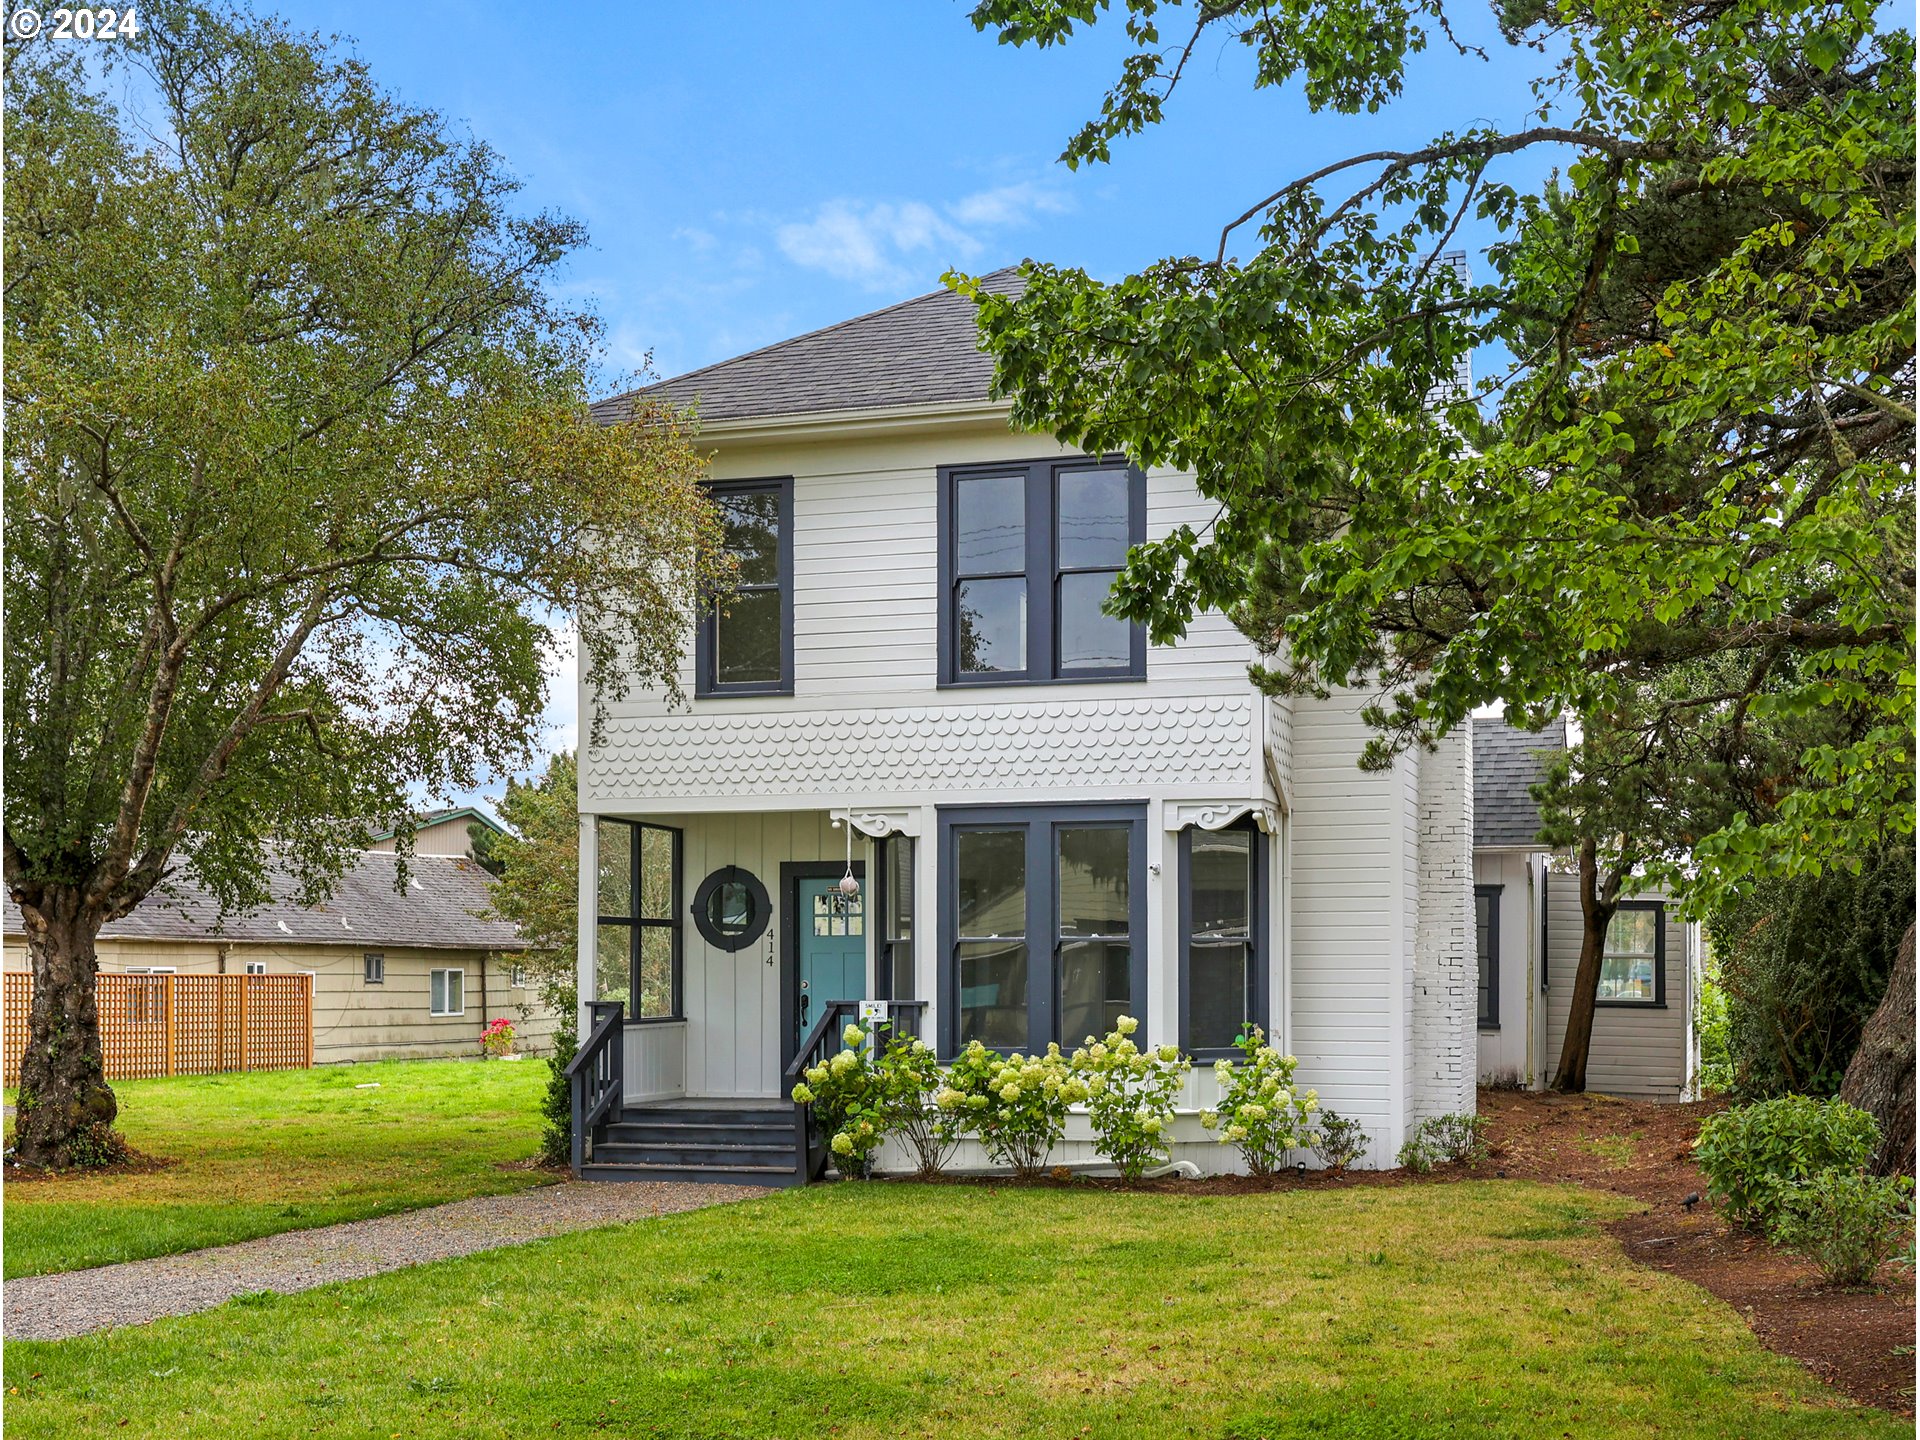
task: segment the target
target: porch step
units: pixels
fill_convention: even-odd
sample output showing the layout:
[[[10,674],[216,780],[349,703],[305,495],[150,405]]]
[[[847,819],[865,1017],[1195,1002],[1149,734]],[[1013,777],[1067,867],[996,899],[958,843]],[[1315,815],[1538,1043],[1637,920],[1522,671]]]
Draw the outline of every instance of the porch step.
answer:
[[[601,1179],[697,1180],[779,1186],[796,1184],[798,1163],[794,1109],[778,1102],[741,1104],[674,1102],[626,1107],[600,1127],[594,1138],[593,1158],[582,1170],[583,1177]]]
[[[799,1177],[792,1163],[775,1167],[752,1165],[743,1165],[723,1167],[636,1163],[603,1163],[597,1160],[583,1166],[580,1173],[583,1179],[603,1181],[673,1181],[745,1185],[784,1188],[798,1185]]]

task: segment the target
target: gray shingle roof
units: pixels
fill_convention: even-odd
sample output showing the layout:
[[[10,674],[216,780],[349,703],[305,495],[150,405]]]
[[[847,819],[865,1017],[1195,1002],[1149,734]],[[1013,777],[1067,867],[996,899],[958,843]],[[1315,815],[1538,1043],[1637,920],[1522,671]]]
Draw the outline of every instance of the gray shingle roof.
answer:
[[[406,892],[395,893],[395,855],[363,851],[322,904],[306,908],[296,902],[292,875],[276,870],[269,879],[275,902],[250,915],[221,917],[213,896],[178,872],[129,915],[104,927],[102,938],[169,940],[222,940],[284,944],[337,944],[454,949],[516,949],[522,944],[516,927],[501,921],[480,919],[476,913],[488,906],[488,874],[466,857],[415,856]],[[4,903],[4,929],[9,937],[24,933],[21,914],[9,897]]]
[[[1543,768],[1538,752],[1566,749],[1567,737],[1565,720],[1557,719],[1538,732],[1522,731],[1502,718],[1476,717],[1472,723],[1475,848],[1536,846],[1541,820],[1528,788],[1542,778]]]
[[[596,403],[592,408],[595,418],[609,424],[629,416],[636,397],[684,405],[698,401],[700,418],[706,422],[987,400],[993,362],[980,349],[973,301],[943,289]],[[981,277],[986,288],[997,293],[1018,293],[1023,284],[1016,268],[1009,267]]]

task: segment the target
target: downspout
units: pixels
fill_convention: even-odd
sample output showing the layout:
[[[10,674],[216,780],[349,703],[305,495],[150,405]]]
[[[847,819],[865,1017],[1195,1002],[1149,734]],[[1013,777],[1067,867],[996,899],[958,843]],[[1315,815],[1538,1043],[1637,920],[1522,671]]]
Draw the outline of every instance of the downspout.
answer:
[[[479,961],[482,1009],[481,1017],[483,1031],[490,1020],[488,997],[488,975],[487,962],[490,951],[481,950]]]

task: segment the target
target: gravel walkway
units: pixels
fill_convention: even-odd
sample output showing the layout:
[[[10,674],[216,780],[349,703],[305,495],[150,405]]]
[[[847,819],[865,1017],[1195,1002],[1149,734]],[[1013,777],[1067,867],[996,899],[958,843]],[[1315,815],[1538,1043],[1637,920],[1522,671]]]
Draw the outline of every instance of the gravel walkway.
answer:
[[[548,1237],[768,1194],[765,1189],[719,1184],[664,1182],[569,1182],[508,1195],[470,1199],[390,1216],[292,1232],[180,1255],[5,1282],[3,1328],[7,1339],[62,1339],[212,1308],[238,1295],[268,1291],[289,1294],[323,1285]]]

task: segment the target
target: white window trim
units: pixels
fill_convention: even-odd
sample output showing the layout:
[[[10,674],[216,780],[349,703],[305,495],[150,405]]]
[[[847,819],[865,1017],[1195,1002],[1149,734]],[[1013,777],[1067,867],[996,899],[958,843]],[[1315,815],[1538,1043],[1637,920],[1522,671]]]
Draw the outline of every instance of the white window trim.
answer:
[[[430,1018],[457,1018],[465,1015],[464,1000],[465,990],[464,983],[465,971],[464,967],[442,967],[429,970],[429,996]],[[461,1004],[459,1009],[433,1009],[433,985],[435,976],[458,974],[461,978],[460,982]]]

